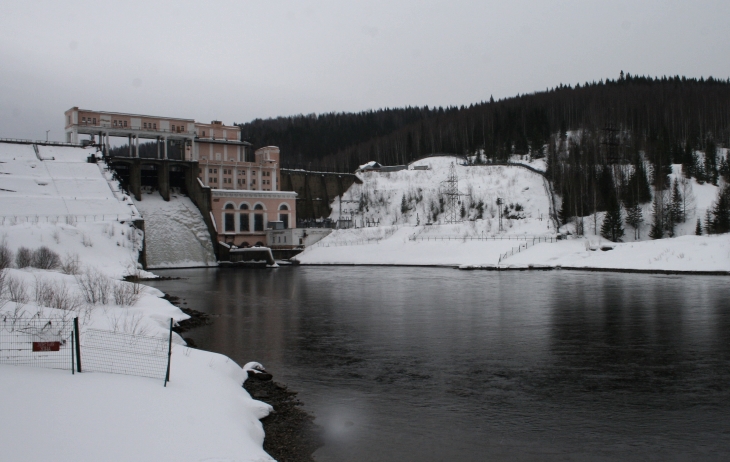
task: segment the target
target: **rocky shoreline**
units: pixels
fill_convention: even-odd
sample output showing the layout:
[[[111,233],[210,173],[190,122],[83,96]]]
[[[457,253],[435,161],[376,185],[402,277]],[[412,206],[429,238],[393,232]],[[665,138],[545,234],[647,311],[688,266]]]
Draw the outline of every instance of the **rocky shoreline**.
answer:
[[[303,409],[303,403],[297,399],[297,392],[291,390],[285,385],[272,381],[272,375],[264,371],[248,371],[248,378],[243,386],[253,398],[270,404],[275,410],[261,421],[265,430],[264,450],[279,462],[314,462],[312,454],[323,445],[320,427],[314,424],[314,417]],[[181,306],[184,302],[178,297],[166,293],[163,298],[179,308],[191,318],[180,322],[173,329],[176,333],[182,334],[192,329],[212,324],[214,315]],[[191,338],[183,337],[189,347],[198,348]]]
[[[297,392],[289,390],[287,386],[273,381],[271,375],[265,372],[248,371],[249,377],[244,384],[245,388],[253,398],[270,404],[274,409],[272,413],[261,420],[265,430],[264,450],[279,462],[314,462],[313,453],[323,445],[321,428],[314,423],[314,417],[303,409],[303,404],[297,397]]]

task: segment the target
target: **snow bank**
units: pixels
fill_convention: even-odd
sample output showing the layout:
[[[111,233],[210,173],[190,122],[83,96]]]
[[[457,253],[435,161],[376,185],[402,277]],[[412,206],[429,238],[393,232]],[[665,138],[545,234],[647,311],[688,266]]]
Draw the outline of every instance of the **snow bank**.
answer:
[[[153,268],[216,266],[217,264],[210,235],[200,212],[188,197],[173,194],[170,201],[166,201],[156,192],[143,194],[142,201],[135,201],[136,208],[141,212],[145,222],[147,267]]]
[[[253,400],[241,386],[246,378],[245,372],[226,356],[187,348],[179,336],[175,333],[171,364],[171,380],[165,389],[161,380],[96,372],[71,375],[70,371],[62,371],[0,364],[0,389],[13,399],[0,400],[0,459],[10,461],[41,460],[110,461],[157,461],[162,460],[195,461],[219,458],[226,460],[272,460],[262,449],[264,433],[259,420],[272,410],[267,404]],[[119,306],[112,304],[79,306],[75,312],[82,324],[82,346],[87,327],[168,338],[170,317],[178,321],[189,317],[160,297],[162,292],[141,285],[140,299],[131,306]],[[81,295],[75,277],[51,271],[8,269],[5,278],[21,282],[27,289],[30,300],[22,305],[6,301],[0,315],[30,317],[39,312],[44,316],[62,316],[64,311],[37,305],[33,300],[36,281],[45,281],[67,289],[70,297]],[[110,281],[114,284],[133,285],[127,282]]]
[[[0,452],[4,461],[72,460],[80,462],[115,461],[273,461],[262,449],[264,433],[259,419],[270,413],[270,407],[264,403],[253,400],[241,386],[244,378],[241,368],[224,356],[176,345],[173,349],[171,380],[165,389],[160,381],[138,377],[96,373],[72,374],[68,372],[16,366],[0,365],[0,387],[10,399],[0,400]]]
[[[357,239],[359,230],[338,230],[295,257],[302,264],[412,265],[425,266],[446,266],[455,267],[463,265],[492,266],[499,264],[500,255],[527,241],[516,236],[503,236],[503,240],[481,240],[468,234],[458,234],[467,226],[451,225],[435,232],[431,227],[402,227],[391,233],[386,229],[370,228],[361,231],[373,231],[367,234],[360,234],[361,239]],[[450,229],[453,234],[447,234]]]
[[[685,236],[647,241],[624,243],[612,243],[614,249],[609,251],[587,250],[584,239],[579,239],[564,241],[554,244],[538,244],[504,260],[501,266],[515,268],[523,268],[528,266],[615,269],[651,271],[679,271],[694,272],[699,271],[730,272],[730,234],[707,236]]]

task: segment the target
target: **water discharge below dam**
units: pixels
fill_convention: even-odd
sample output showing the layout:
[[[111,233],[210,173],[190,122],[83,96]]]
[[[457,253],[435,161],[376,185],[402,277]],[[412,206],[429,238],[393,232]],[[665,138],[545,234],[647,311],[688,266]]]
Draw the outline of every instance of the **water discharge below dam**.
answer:
[[[202,348],[224,353],[240,363],[259,360],[281,381],[300,392],[299,396],[325,430],[327,444],[314,454],[317,461],[646,460],[722,460],[730,451],[730,291],[727,277],[699,276],[688,277],[614,273],[550,272],[470,272],[433,268],[341,267],[285,267],[275,270],[215,269],[163,270],[158,274],[184,278],[150,283],[157,288],[182,298],[189,307],[219,315],[213,325],[186,332]]]

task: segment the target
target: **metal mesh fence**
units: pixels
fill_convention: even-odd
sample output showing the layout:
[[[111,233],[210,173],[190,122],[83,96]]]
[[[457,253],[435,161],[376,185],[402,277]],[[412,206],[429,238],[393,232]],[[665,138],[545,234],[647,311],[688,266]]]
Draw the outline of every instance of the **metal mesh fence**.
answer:
[[[169,342],[168,338],[143,336],[110,331],[87,329],[82,342],[81,357],[82,368],[84,372],[91,371],[140,376],[164,380],[167,372]]]
[[[73,370],[73,319],[60,318],[21,318],[5,315],[0,317],[0,364],[6,364],[68,370]]]

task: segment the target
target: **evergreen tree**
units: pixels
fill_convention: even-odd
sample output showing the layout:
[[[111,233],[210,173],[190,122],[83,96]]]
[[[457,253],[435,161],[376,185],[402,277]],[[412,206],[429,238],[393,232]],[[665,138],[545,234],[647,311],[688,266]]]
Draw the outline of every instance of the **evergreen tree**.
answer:
[[[705,231],[707,234],[711,234],[714,232],[713,227],[712,213],[709,207],[706,211],[705,216]]]
[[[702,224],[701,223],[701,219],[699,218],[697,218],[695,233],[698,236],[703,234]]]
[[[706,179],[706,181],[710,182],[714,185],[717,185],[718,176],[717,165],[717,153],[715,141],[710,139],[706,142],[705,157],[704,167]]]
[[[713,232],[717,234],[730,232],[730,186],[724,186],[718,193],[718,197],[712,211],[713,216],[712,225]]]
[[[466,214],[466,211],[465,206],[463,200],[461,204],[460,215],[462,219],[465,218]]]
[[[657,191],[652,208],[652,224],[651,229],[649,235],[652,239],[661,239],[664,235],[664,229],[663,216],[664,214],[662,200],[660,191]]]
[[[682,223],[687,219],[684,215],[684,203],[683,205],[684,200],[680,191],[679,181],[675,178],[673,183],[671,201],[671,218],[674,223]]]
[[[606,213],[601,228],[601,236],[614,242],[620,241],[624,234],[622,214],[620,204],[614,200],[609,209]]]
[[[406,200],[405,193],[402,197],[401,206],[401,214],[405,214],[409,209],[408,204]]]
[[[640,236],[640,227],[644,220],[642,210],[640,204],[636,204],[630,207],[626,207],[627,211],[626,220],[625,218],[626,223],[634,229],[634,238],[639,240]]]

